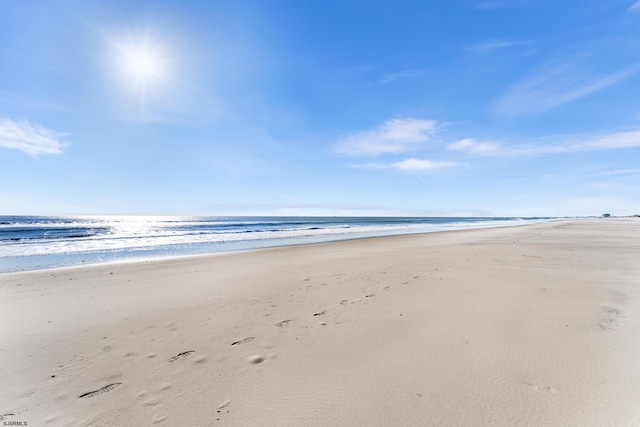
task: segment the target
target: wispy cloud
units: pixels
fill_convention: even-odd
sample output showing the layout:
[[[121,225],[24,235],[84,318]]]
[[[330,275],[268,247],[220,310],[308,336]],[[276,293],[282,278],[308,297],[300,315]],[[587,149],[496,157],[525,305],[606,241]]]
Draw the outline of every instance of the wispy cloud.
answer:
[[[580,71],[580,64],[568,62],[548,68],[540,73],[521,82],[510,88],[493,106],[494,113],[504,116],[512,116],[529,113],[541,113],[586,96],[627,79],[638,71],[638,66],[629,67],[619,71],[603,75],[586,75]]]
[[[30,155],[35,156],[42,154],[59,154],[68,143],[59,140],[69,134],[60,133],[35,125],[30,124],[28,121],[24,120],[18,122],[7,119],[0,119],[0,147],[22,151]]]
[[[467,46],[467,49],[475,53],[482,54],[489,53],[497,50],[510,48],[515,47],[524,46],[528,46],[534,43],[530,41],[510,40],[490,40],[482,43],[471,44]]]
[[[531,6],[532,2],[531,0],[503,0],[499,1],[484,1],[476,4],[475,9],[510,9],[527,7]]]
[[[619,170],[613,170],[600,172],[596,174],[593,175],[595,176],[616,176],[621,175],[638,174],[640,173],[640,169],[621,169]]]
[[[628,12],[640,12],[640,1],[638,1],[635,3],[630,7],[629,6]]]
[[[373,157],[385,154],[390,154],[403,152],[411,150],[427,142],[438,129],[438,122],[431,120],[424,120],[412,118],[405,119],[393,119],[386,122],[371,130],[359,132],[349,135],[338,142],[335,147],[335,151],[341,154],[360,157]]]
[[[616,169],[612,170],[608,170],[574,175],[565,175],[549,174],[542,177],[543,180],[556,182],[562,180],[571,182],[598,179],[632,180],[636,180],[637,176],[640,175],[640,169]]]
[[[373,163],[352,165],[351,167],[358,169],[372,170],[391,169],[403,172],[425,172],[432,171],[460,166],[460,164],[458,163],[447,161],[437,161],[425,159],[409,158],[404,160],[392,163],[384,164],[386,163]]]
[[[640,130],[596,135],[576,135],[560,138],[557,142],[544,144],[535,144],[531,143],[506,146],[495,143],[483,142],[472,139],[466,139],[446,145],[449,150],[466,152],[472,155],[491,157],[513,157],[546,154],[571,153],[640,147]]]
[[[457,151],[464,151],[476,155],[484,155],[487,153],[492,153],[501,148],[498,144],[490,142],[484,142],[478,141],[472,138],[468,138],[452,143],[451,143],[446,147],[450,150]]]
[[[393,163],[389,166],[394,169],[405,172],[417,172],[430,171],[438,169],[449,168],[454,167],[459,165],[453,162],[445,161],[435,161],[424,159],[410,158],[399,162]]]
[[[382,84],[386,84],[401,78],[407,78],[418,77],[423,75],[427,72],[423,70],[406,70],[402,71],[393,73],[387,73],[383,74],[382,78],[380,78],[378,82]]]

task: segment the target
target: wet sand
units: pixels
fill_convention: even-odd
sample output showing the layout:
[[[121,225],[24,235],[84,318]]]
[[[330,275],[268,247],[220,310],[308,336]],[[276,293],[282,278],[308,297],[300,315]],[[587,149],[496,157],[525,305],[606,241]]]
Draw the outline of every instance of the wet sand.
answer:
[[[0,415],[4,420],[39,425],[325,426],[468,425],[525,426],[640,425],[640,221],[636,219],[592,219],[564,221],[516,227],[376,238],[152,262],[95,266],[0,275]]]

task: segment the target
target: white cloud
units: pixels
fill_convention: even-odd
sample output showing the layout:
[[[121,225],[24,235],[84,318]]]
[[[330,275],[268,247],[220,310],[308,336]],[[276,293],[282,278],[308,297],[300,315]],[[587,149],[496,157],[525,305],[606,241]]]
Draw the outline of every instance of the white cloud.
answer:
[[[457,151],[463,151],[473,155],[489,157],[512,157],[528,155],[583,152],[640,147],[640,130],[635,131],[627,131],[596,135],[575,135],[563,137],[554,143],[540,144],[529,143],[506,146],[494,143],[480,142],[470,138],[449,144],[447,149]]]
[[[640,131],[625,131],[604,135],[600,135],[588,137],[573,137],[571,140],[557,146],[555,152],[565,152],[588,151],[627,148],[640,147]]]
[[[453,167],[458,166],[458,164],[453,162],[445,161],[434,161],[423,159],[410,158],[399,162],[393,163],[389,166],[399,171],[410,172],[430,171],[432,170]]]
[[[640,12],[640,1],[638,1],[632,5],[628,10],[628,12]]]
[[[36,125],[31,125],[28,121],[24,120],[17,122],[7,119],[0,119],[0,147],[19,150],[33,156],[41,154],[58,154],[62,152],[62,148],[68,144],[59,140],[68,134],[59,133]]]
[[[389,164],[381,163],[356,164],[350,166],[354,169],[373,170],[392,169],[403,172],[423,172],[459,166],[460,164],[448,161],[435,161],[424,159],[409,158],[404,160]]]
[[[350,135],[339,141],[335,148],[338,153],[351,156],[378,156],[384,154],[398,153],[408,151],[415,148],[428,141],[433,134],[438,130],[438,122],[431,120],[425,120],[410,118],[405,119],[393,119],[386,122],[372,130],[359,132]]]
[[[631,67],[612,73],[604,75],[585,75],[580,69],[580,64],[574,63],[564,63],[547,69],[538,74],[523,81],[510,88],[502,97],[497,100],[493,107],[494,112],[503,116],[512,116],[530,113],[541,113],[596,92],[628,78],[639,70],[637,66]]]
[[[465,151],[471,154],[486,155],[500,149],[499,148],[501,147],[497,144],[489,142],[479,142],[474,139],[470,138],[466,138],[457,142],[451,143],[446,147],[450,150],[459,151]]]

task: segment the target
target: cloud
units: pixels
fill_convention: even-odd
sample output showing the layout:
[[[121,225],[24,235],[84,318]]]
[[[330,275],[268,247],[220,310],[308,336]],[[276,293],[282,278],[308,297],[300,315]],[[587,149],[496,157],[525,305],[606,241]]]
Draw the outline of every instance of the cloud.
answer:
[[[418,77],[427,73],[423,70],[407,70],[394,73],[385,73],[379,81],[382,84],[386,84],[391,82],[400,78],[407,78]]]
[[[35,156],[42,154],[60,154],[62,150],[68,144],[59,140],[68,134],[59,133],[36,125],[31,125],[28,121],[24,120],[18,122],[7,119],[0,119],[0,147],[22,151],[30,155]]]
[[[571,153],[640,147],[640,130],[626,131],[595,135],[576,135],[565,137],[554,143],[542,144],[521,144],[506,146],[495,143],[480,142],[470,138],[449,144],[446,149],[466,152],[473,155],[488,157],[511,157],[546,154]]]
[[[470,45],[466,48],[471,51],[479,54],[492,52],[496,50],[514,47],[521,46],[527,46],[533,43],[530,41],[519,41],[515,40],[511,41],[507,40],[491,40],[483,43],[473,44]]]
[[[619,181],[632,180],[636,180],[640,173],[640,169],[615,169],[613,170],[608,170],[588,173],[573,175],[565,175],[549,174],[542,177],[543,180],[557,182],[561,180],[573,182],[574,181],[581,181],[606,178],[604,179],[613,179]]]
[[[368,131],[359,132],[349,135],[338,142],[335,148],[336,152],[349,156],[364,157],[368,156],[373,157],[383,154],[387,154],[400,153],[411,150],[428,141],[431,136],[438,130],[438,123],[433,120],[407,119],[392,119],[373,129]]]
[[[465,151],[471,154],[486,155],[500,149],[499,145],[494,143],[488,142],[479,142],[471,138],[467,138],[450,144],[446,147],[450,150],[459,151]]]
[[[438,122],[431,120],[425,120],[410,118],[405,119],[393,119],[386,122],[372,130],[359,132],[349,135],[338,142],[335,147],[335,151],[344,155],[360,157],[373,157],[385,154],[398,153],[408,151],[415,148],[428,141],[431,137],[438,129]]]
[[[458,164],[453,162],[445,161],[434,161],[423,159],[410,158],[405,160],[391,164],[390,167],[400,171],[407,172],[415,172],[428,171],[458,166]]]
[[[574,137],[573,140],[555,146],[553,152],[568,152],[589,151],[614,149],[640,147],[640,131],[625,131],[605,135],[601,135],[590,137]]]
[[[579,70],[581,65],[575,63],[564,63],[547,69],[539,74],[524,80],[507,90],[505,94],[495,102],[492,108],[497,115],[510,116],[532,113],[541,113],[586,96],[627,79],[638,71],[638,66],[630,67],[610,74],[594,76],[585,74]]]
[[[636,174],[640,173],[640,169],[622,169],[618,170],[613,170],[600,172],[593,175],[600,176],[614,176],[621,175]]]
[[[381,163],[372,163],[351,165],[352,168],[367,170],[373,170],[392,169],[403,172],[421,172],[432,171],[440,169],[455,167],[459,166],[459,163],[447,161],[435,161],[424,159],[409,158],[404,160],[389,164]]]
[[[640,12],[640,1],[638,1],[632,5],[627,11],[630,12]]]

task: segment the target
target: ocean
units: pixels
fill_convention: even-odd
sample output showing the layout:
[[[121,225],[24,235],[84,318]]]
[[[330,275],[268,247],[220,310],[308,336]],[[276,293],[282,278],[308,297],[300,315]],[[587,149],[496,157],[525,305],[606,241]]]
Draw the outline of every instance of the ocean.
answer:
[[[253,249],[358,238],[516,225],[545,221],[553,218],[467,217],[258,217],[118,216],[0,216],[0,273],[82,265],[154,259]]]

